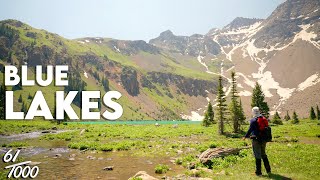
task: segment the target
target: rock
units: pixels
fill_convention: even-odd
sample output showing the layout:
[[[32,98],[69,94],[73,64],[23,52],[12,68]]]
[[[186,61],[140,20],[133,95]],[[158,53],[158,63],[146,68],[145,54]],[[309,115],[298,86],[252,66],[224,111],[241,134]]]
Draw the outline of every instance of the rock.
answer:
[[[59,154],[55,154],[55,157],[61,157],[63,155]]]
[[[208,173],[211,173],[214,172],[210,169],[202,167],[198,168],[198,169]]]
[[[196,168],[196,164],[194,162],[190,162],[192,163],[189,163],[187,168],[190,170],[195,169]]]
[[[82,129],[80,133],[80,135],[83,135],[85,131],[85,129]]]
[[[107,166],[103,168],[103,170],[110,171],[112,171],[114,168],[114,166]]]
[[[199,159],[201,163],[205,164],[210,163],[213,158],[223,157],[234,154],[238,153],[240,150],[250,148],[249,145],[248,147],[238,148],[210,148],[205,151],[201,154],[200,153]]]
[[[153,163],[149,160],[145,161],[148,163],[146,164],[152,165]]]
[[[178,124],[174,124],[172,127],[174,128],[178,128]]]
[[[45,130],[40,133],[51,133],[51,131],[49,130]]]
[[[90,156],[90,155],[86,157],[91,160],[92,160],[96,159],[96,157]]]
[[[29,165],[33,166],[41,164],[41,162],[33,162],[33,161],[28,164]]]
[[[67,160],[73,161],[76,159],[74,158],[70,158]]]
[[[220,172],[215,174],[220,175],[225,175],[226,174],[225,170],[223,170]]]
[[[158,127],[161,125],[159,123],[155,123],[155,126]]]
[[[158,179],[154,177],[149,175],[150,174],[146,174],[148,173],[144,171],[139,171],[139,172],[135,174],[132,178],[139,178],[143,180],[158,180]]]
[[[184,152],[181,150],[177,150],[178,155],[179,154],[182,154]]]
[[[125,90],[132,96],[137,96],[139,93],[139,83],[137,77],[137,71],[133,69],[128,67],[124,67],[122,70],[121,77],[121,82]]]
[[[99,157],[98,160],[103,160],[104,158],[103,157]]]
[[[72,158],[76,157],[76,154],[72,154],[70,155],[68,156]]]

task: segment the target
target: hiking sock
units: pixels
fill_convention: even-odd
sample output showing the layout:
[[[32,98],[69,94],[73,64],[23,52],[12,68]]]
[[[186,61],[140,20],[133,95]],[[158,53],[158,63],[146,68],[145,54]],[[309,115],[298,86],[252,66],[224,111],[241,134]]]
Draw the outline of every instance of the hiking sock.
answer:
[[[267,157],[263,158],[264,165],[267,173],[271,173],[271,169],[270,164]]]
[[[262,175],[261,168],[261,159],[256,158],[255,161],[256,159],[256,169],[255,174],[258,176]]]

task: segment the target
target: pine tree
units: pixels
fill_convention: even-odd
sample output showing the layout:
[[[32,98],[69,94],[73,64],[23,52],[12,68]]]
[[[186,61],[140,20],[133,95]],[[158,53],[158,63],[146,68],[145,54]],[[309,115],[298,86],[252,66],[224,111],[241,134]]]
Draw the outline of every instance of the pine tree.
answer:
[[[32,99],[32,97],[30,93],[28,95],[28,99]]]
[[[316,119],[316,115],[313,107],[311,107],[310,110],[310,115],[309,117],[311,120],[315,120]]]
[[[283,124],[280,116],[278,112],[276,110],[276,112],[273,117],[272,123],[282,125]]]
[[[21,103],[22,103],[22,96],[21,93],[18,99],[18,102]]]
[[[318,106],[318,104],[316,108],[317,114],[317,119],[320,120],[320,111]]]
[[[217,114],[216,119],[217,117],[218,124],[219,130],[218,128],[218,133],[220,134],[224,134],[224,122],[226,119],[225,117],[227,108],[225,107],[228,106],[224,103],[226,102],[225,95],[223,89],[222,82],[222,78],[223,77],[219,76],[218,90],[217,99],[218,103],[217,106],[217,113],[214,114]]]
[[[25,104],[23,100],[21,108],[21,112],[26,112],[25,105]]]
[[[5,107],[6,91],[6,87],[3,83],[0,87],[0,119],[3,120],[5,119]]]
[[[260,112],[261,110],[262,115],[263,115],[268,118],[269,116],[269,109],[268,105],[264,100],[265,96],[263,92],[262,91],[261,87],[257,82],[255,86],[256,87],[254,87],[252,96],[251,105],[252,109],[254,107],[259,107]]]
[[[240,109],[238,99],[239,96],[237,94],[237,85],[235,76],[235,72],[233,70],[231,73],[232,84],[231,89],[231,101],[229,105],[230,116],[233,122],[233,129],[234,133],[238,133],[240,130],[240,125],[239,121]]]
[[[203,126],[207,127],[208,126],[214,123],[214,114],[212,105],[209,101],[207,110],[205,114],[205,116],[203,122]]]
[[[239,111],[240,115],[239,113],[239,118],[240,124],[244,124],[244,123],[246,119],[246,118],[243,108],[241,99],[240,97],[240,102],[239,106],[240,110]]]
[[[293,123],[294,124],[298,124],[299,123],[299,119],[298,116],[294,110],[292,118],[293,118],[292,124]]]
[[[209,116],[207,112],[206,111],[202,124],[203,126],[208,127],[210,124]]]
[[[288,110],[287,113],[285,117],[283,118],[287,121],[291,119],[289,115]]]

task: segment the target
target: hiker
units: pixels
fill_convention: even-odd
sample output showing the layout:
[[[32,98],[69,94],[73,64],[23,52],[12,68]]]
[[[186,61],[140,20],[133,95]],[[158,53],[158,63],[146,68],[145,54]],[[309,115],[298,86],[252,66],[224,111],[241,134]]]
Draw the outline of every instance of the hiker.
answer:
[[[243,139],[244,141],[247,137],[248,138],[252,139],[252,143],[253,153],[255,157],[256,165],[255,175],[260,176],[262,175],[261,168],[261,159],[263,160],[266,171],[270,176],[271,174],[271,170],[267,155],[266,154],[266,146],[267,140],[264,139],[265,136],[262,135],[264,132],[265,127],[268,127],[268,121],[265,117],[260,114],[260,111],[258,107],[253,107],[252,110],[253,115],[253,119],[250,120],[250,126],[248,131]]]

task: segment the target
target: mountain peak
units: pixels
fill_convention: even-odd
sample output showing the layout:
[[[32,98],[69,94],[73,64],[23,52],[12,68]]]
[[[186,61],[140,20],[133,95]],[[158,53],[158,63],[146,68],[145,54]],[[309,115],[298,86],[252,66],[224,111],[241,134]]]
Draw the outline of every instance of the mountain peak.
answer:
[[[249,26],[255,23],[264,20],[262,19],[252,18],[236,17],[233,21],[223,28],[226,29],[237,29],[241,27]]]
[[[173,32],[171,30],[167,30],[165,31],[161,33],[160,32],[160,37],[170,37],[174,36]]]

